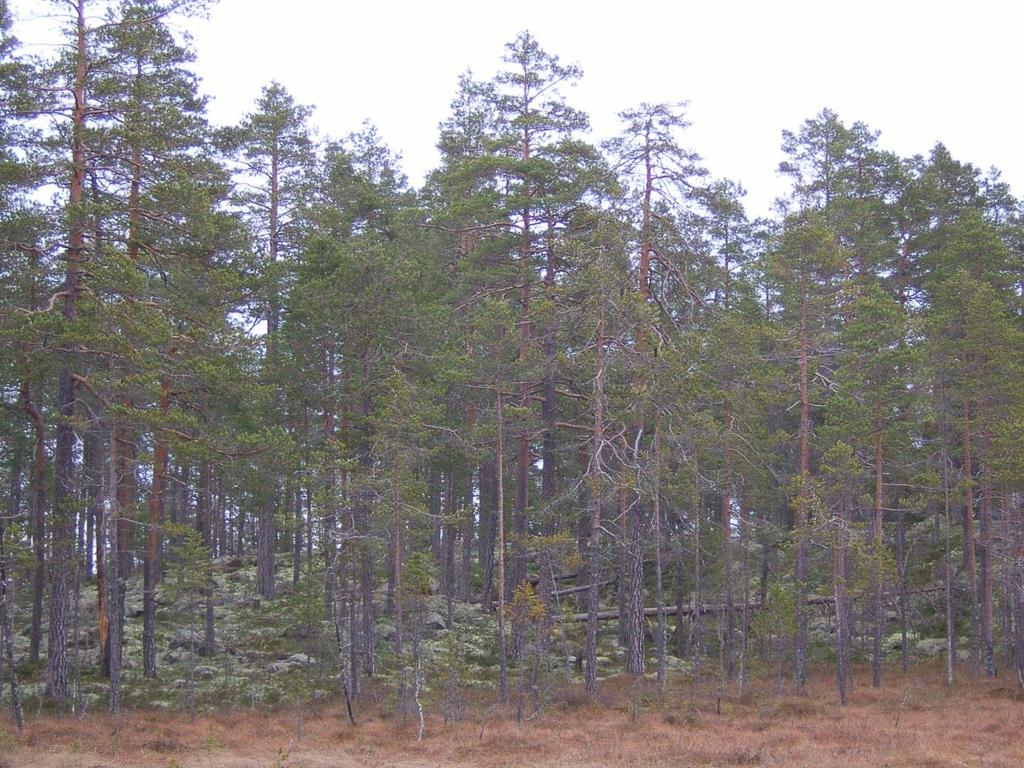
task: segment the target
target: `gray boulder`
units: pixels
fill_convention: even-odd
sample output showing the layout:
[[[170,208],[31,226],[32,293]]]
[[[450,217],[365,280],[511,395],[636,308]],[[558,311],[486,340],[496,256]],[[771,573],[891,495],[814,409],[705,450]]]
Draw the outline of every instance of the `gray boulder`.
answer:
[[[423,619],[423,625],[424,629],[436,631],[447,629],[447,623],[445,619],[441,614],[434,612],[428,612]]]
[[[281,673],[312,666],[317,664],[317,659],[306,654],[296,653],[284,659],[274,662],[268,666],[268,671],[272,673]]]
[[[186,628],[177,630],[172,637],[168,647],[170,651],[180,650],[187,654],[192,648],[198,656],[208,657],[214,655],[219,651],[215,645],[209,648],[205,642],[203,633],[196,630]]]

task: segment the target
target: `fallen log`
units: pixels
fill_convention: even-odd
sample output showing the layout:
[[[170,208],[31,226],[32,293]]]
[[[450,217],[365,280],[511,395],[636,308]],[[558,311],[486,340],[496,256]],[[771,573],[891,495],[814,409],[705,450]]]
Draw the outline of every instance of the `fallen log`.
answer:
[[[728,609],[724,603],[709,603],[699,605],[699,615],[706,615],[723,613]],[[945,591],[945,586],[912,589],[903,594],[907,597],[920,594],[925,594]],[[808,598],[805,604],[810,606],[819,605],[832,605],[836,598],[830,597],[814,597]],[[597,618],[600,622],[619,618],[618,610],[598,611]],[[577,613],[569,616],[559,617],[554,617],[556,621],[586,621],[589,613]],[[679,614],[678,606],[672,605],[666,605],[663,609],[665,616],[670,616]],[[658,616],[659,611],[658,607],[648,607],[643,610],[644,617]],[[682,615],[692,615],[698,610],[694,605],[682,606]],[[761,606],[760,600],[746,604],[747,610],[758,610]],[[738,612],[743,611],[743,605],[733,605],[733,611]],[[893,593],[890,598],[900,596]]]
[[[585,585],[551,591],[551,597],[556,598],[588,591],[591,586]],[[616,583],[618,579],[615,578],[597,583],[599,588],[612,585]],[[498,606],[498,602],[491,602],[491,608],[495,610]]]
[[[577,580],[588,576],[585,572],[571,572],[567,573],[555,574],[551,577],[553,582]],[[535,575],[530,575],[527,579],[532,585],[536,586],[540,581],[539,577]],[[642,561],[644,569],[652,567],[656,564],[654,559]]]
[[[551,593],[553,597],[560,597],[588,591],[590,589],[590,585],[585,585],[555,590]],[[597,586],[602,587],[615,584],[618,580],[616,577],[605,581],[599,582]]]

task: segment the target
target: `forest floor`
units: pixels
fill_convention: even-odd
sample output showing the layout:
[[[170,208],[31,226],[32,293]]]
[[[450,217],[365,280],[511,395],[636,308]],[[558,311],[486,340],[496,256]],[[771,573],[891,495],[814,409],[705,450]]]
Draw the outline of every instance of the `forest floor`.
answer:
[[[847,707],[838,706],[832,677],[823,669],[809,683],[807,696],[799,697],[773,680],[755,680],[741,696],[732,688],[719,699],[717,684],[674,683],[659,701],[648,688],[634,695],[632,683],[624,678],[604,682],[599,704],[588,704],[577,687],[555,692],[537,717],[517,725],[514,706],[503,714],[482,700],[466,702],[466,719],[450,726],[428,713],[439,705],[430,701],[423,740],[417,742],[418,718],[401,721],[380,711],[357,711],[358,725],[350,726],[339,703],[268,711],[234,710],[199,716],[193,721],[184,713],[138,711],[124,716],[117,727],[107,716],[91,715],[83,719],[34,716],[22,734],[0,729],[0,768],[315,768],[445,766],[772,766],[830,768],[863,766],[924,767],[984,766],[1014,768],[1024,765],[1024,701],[1010,680],[972,682],[962,667],[956,688],[947,690],[939,665],[915,666],[908,674],[887,669],[883,689],[873,690],[867,672],[858,671]]]

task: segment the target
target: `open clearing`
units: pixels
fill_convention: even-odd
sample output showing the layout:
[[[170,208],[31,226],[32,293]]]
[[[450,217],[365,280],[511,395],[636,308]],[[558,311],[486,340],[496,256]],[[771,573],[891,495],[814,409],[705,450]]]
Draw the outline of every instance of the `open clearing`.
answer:
[[[137,712],[123,717],[119,729],[104,715],[82,719],[34,717],[22,735],[0,730],[0,767],[11,768],[272,768],[447,766],[714,766],[752,765],[798,767],[899,766],[937,768],[980,765],[1013,768],[1024,765],[1024,702],[1007,680],[962,682],[947,692],[938,669],[926,668],[903,674],[889,670],[883,690],[871,690],[867,674],[858,675],[849,706],[837,705],[831,680],[822,669],[803,698],[778,691],[774,680],[756,681],[742,697],[733,692],[718,700],[716,686],[679,682],[659,704],[647,689],[640,694],[640,710],[633,722],[629,703],[631,686],[627,680],[605,682],[600,705],[585,704],[578,689],[560,691],[536,718],[517,725],[512,707],[506,715],[470,700],[464,721],[447,727],[436,717],[427,717],[424,740],[416,742],[417,718],[402,721],[377,712],[363,712],[357,727],[349,726],[338,704],[261,713],[242,710],[201,716],[192,723],[185,713]],[[428,712],[439,705],[428,701]]]

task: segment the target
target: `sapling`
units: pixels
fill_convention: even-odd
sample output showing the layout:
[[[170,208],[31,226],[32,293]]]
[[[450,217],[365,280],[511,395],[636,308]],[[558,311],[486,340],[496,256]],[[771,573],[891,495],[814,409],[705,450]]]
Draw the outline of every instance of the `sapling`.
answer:
[[[187,602],[187,609],[189,637],[186,703],[191,719],[195,719],[195,668],[197,624],[201,619],[199,612],[199,598],[209,595],[212,580],[211,559],[208,548],[203,545],[201,534],[190,526],[169,524],[165,527],[175,543],[173,565],[168,585],[169,597],[173,600],[185,598]],[[206,653],[213,653],[214,648],[207,648]]]

